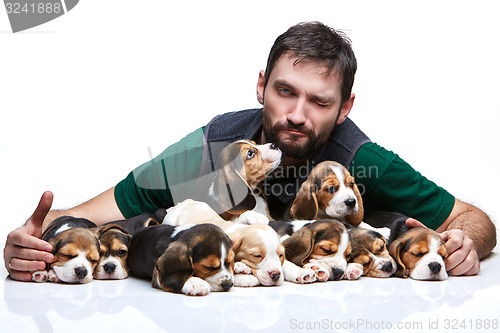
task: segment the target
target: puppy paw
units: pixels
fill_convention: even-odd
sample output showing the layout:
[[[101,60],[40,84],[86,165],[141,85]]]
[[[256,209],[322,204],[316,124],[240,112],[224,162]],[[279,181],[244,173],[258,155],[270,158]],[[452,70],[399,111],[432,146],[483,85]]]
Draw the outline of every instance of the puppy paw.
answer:
[[[317,278],[315,273],[313,269],[307,268],[300,268],[293,274],[288,276],[288,281],[301,284],[311,283],[315,282]]]
[[[236,219],[235,223],[251,225],[252,224],[269,224],[269,220],[268,217],[263,214],[257,212],[251,211],[247,211],[243,213]]]
[[[303,268],[308,269],[310,269],[314,271],[316,277],[316,281],[321,282],[323,282],[328,281],[329,277],[329,274],[327,269],[317,264],[309,263],[305,265],[304,264]]]
[[[254,287],[258,285],[259,285],[259,281],[255,276],[246,274],[235,274],[234,277],[234,286],[237,287]]]
[[[48,277],[48,274],[46,270],[41,270],[43,271],[37,271],[32,274],[32,281],[37,282],[46,282]]]
[[[363,273],[363,267],[361,264],[355,263],[349,263],[347,266],[347,268],[343,278],[347,280],[352,280],[357,279],[361,277]]]
[[[54,270],[50,269],[52,270],[48,271],[47,277],[47,281],[56,283],[60,283],[61,281],[57,276]]]
[[[252,271],[250,267],[242,262],[235,262],[234,267],[234,274],[252,274]]]
[[[210,291],[210,286],[207,282],[200,278],[196,277],[190,277],[185,283],[181,291],[185,294],[191,296],[203,296],[207,295]]]

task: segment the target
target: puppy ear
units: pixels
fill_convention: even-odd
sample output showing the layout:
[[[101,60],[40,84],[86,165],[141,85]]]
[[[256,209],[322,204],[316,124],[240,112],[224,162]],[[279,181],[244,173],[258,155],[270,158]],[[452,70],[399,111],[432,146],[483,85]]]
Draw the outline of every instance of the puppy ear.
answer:
[[[356,196],[356,198],[358,205],[358,211],[355,213],[346,216],[345,219],[346,222],[353,226],[357,226],[363,221],[364,213],[362,198],[359,190],[356,184],[354,184],[353,189],[354,192]]]
[[[313,249],[314,240],[317,234],[307,227],[303,227],[295,232],[288,238],[282,243],[285,248],[285,255],[288,260],[292,262],[298,266],[302,267],[306,258],[310,255]]]
[[[123,228],[117,224],[108,224],[98,229],[97,233],[97,237],[101,237],[104,233],[110,230],[115,229],[127,235],[129,235],[129,233]]]
[[[185,243],[178,241],[172,243],[159,258],[156,263],[151,283],[153,287],[162,289],[164,291],[180,293],[185,283],[193,274],[192,255],[191,251]]]
[[[290,209],[290,214],[294,219],[305,220],[312,220],[316,219],[318,212],[318,202],[316,194],[317,189],[311,180],[308,179],[301,185],[300,189],[295,198]]]
[[[214,191],[217,198],[222,209],[232,214],[240,214],[248,210],[254,209],[256,204],[255,196],[252,190],[246,181],[245,168],[239,145],[237,144],[232,144],[223,149],[219,157],[218,164],[218,170],[216,178],[214,182]]]
[[[398,268],[394,275],[395,276],[404,278],[408,278],[409,277],[409,273],[401,259],[402,253],[406,242],[405,242],[401,240],[397,240],[390,244],[388,251],[389,249],[389,254],[394,258],[398,265]]]

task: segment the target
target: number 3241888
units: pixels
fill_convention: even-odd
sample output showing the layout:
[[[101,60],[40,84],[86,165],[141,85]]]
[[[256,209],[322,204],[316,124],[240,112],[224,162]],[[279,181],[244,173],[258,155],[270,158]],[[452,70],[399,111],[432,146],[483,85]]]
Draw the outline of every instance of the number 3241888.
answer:
[[[25,3],[23,4],[13,2],[15,3],[5,3],[6,8],[8,14],[30,14],[28,13],[37,14],[35,13],[42,14],[51,14],[53,13],[58,14],[63,11],[62,7],[60,3],[48,3],[50,2],[44,3],[43,2],[37,3],[33,3],[29,4]]]
[[[498,319],[477,319],[473,320],[473,319],[466,320],[450,319],[446,319],[444,322],[444,329],[459,330],[496,330],[499,328],[499,324]]]

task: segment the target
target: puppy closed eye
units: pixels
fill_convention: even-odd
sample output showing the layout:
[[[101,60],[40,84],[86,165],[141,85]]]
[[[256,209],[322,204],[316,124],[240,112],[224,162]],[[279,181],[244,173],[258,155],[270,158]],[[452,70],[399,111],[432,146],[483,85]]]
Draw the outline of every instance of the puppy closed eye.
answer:
[[[73,259],[77,257],[76,255],[68,254],[62,254],[62,256],[68,259]]]
[[[421,257],[425,255],[425,253],[423,252],[410,252],[413,256],[417,257]]]
[[[338,186],[330,186],[328,187],[324,190],[328,193],[332,194],[336,192],[337,192],[338,188]]]
[[[117,251],[116,254],[119,257],[125,257],[123,256],[127,255],[128,251],[124,249],[121,249]]]
[[[217,266],[210,266],[202,265],[203,268],[209,271],[213,271],[218,269],[221,267]]]

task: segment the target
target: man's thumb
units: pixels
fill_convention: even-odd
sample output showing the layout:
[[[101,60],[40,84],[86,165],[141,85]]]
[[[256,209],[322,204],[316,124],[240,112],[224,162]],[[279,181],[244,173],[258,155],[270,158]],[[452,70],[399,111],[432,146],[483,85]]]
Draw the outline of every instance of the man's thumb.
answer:
[[[31,217],[27,220],[26,226],[28,229],[28,233],[34,235],[35,229],[41,228],[37,230],[41,235],[41,229],[45,218],[51,208],[53,200],[53,193],[49,191],[43,192],[43,194],[39,202],[37,207]]]

